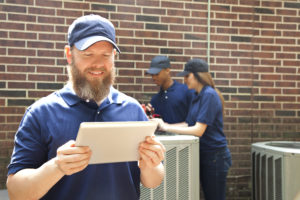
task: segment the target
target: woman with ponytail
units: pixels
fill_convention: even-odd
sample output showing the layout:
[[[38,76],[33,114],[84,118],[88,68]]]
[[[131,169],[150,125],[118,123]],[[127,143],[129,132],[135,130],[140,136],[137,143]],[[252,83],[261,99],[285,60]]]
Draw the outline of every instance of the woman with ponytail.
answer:
[[[226,184],[227,174],[231,164],[231,155],[227,145],[226,137],[223,131],[224,98],[220,92],[215,86],[214,82],[208,70],[208,65],[204,60],[198,59],[190,59],[185,65],[184,71],[176,75],[179,76],[184,76],[184,81],[189,89],[193,89],[197,92],[192,101],[185,123],[175,124],[169,124],[164,122],[160,119],[153,119],[159,122],[159,128],[164,131],[180,134],[192,135],[200,137],[200,179],[205,199],[208,200],[226,200]]]

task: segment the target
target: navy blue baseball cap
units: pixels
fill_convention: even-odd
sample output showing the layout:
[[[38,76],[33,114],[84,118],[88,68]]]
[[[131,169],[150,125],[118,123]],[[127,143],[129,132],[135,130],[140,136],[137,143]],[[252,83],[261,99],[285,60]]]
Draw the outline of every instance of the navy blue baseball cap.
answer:
[[[154,75],[159,73],[162,69],[170,68],[170,61],[168,57],[164,56],[156,56],[152,59],[150,67],[146,72],[147,74],[151,74]]]
[[[208,72],[208,65],[205,60],[199,59],[192,59],[188,61],[185,65],[184,71],[181,72],[176,75],[179,76],[185,76],[189,74],[190,73],[204,72]]]
[[[113,24],[108,20],[98,15],[90,14],[92,15],[88,15],[77,18],[69,27],[68,32],[68,42],[70,46],[76,45],[75,46],[76,48],[80,50],[84,50],[95,43],[101,41],[109,41],[120,54],[120,51],[115,41],[115,29]]]

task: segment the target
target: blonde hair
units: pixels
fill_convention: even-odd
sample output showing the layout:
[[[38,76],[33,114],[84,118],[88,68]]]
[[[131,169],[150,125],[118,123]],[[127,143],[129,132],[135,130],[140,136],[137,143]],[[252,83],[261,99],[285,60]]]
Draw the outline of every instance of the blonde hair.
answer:
[[[215,84],[210,73],[211,72],[197,72],[195,78],[196,76],[197,81],[199,82],[204,86],[208,85],[212,87],[217,93],[221,101],[222,105],[222,112],[224,116],[224,106],[225,102],[224,98],[219,90],[215,86]],[[198,74],[198,78],[197,76]]]

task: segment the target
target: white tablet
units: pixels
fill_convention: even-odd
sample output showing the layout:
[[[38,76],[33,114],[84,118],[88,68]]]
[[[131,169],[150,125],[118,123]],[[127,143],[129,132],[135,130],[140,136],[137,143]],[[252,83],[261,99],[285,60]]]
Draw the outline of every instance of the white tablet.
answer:
[[[153,136],[157,126],[157,122],[151,121],[135,121],[133,122],[85,122],[81,123],[76,140],[76,146],[89,146],[92,151],[92,155],[89,164],[109,163],[118,162],[137,161],[139,158],[138,147],[141,142],[144,141],[146,136]]]

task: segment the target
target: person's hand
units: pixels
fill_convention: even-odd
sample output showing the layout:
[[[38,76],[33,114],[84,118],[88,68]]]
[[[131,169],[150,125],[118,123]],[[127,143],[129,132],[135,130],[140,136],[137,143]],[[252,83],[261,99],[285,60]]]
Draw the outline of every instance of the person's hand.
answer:
[[[150,103],[149,103],[145,106],[146,110],[146,113],[147,115],[150,119],[154,117],[152,116],[154,113],[154,109]]]
[[[163,131],[167,131],[166,128],[166,123],[160,118],[152,118],[151,121],[154,121],[158,123],[158,130]]]
[[[142,169],[149,168],[153,168],[159,165],[164,159],[164,154],[166,150],[164,146],[159,140],[154,137],[156,136],[150,136],[152,137],[147,136],[145,141],[140,144],[139,149],[140,160],[139,161],[139,167]]]
[[[70,140],[70,141],[61,146],[57,149],[57,155],[55,159],[55,162],[61,172],[65,175],[71,175],[80,171],[81,171],[86,168],[90,159],[91,155],[91,151],[89,147],[88,146],[82,147],[77,147],[75,146],[75,142],[74,140]]]

